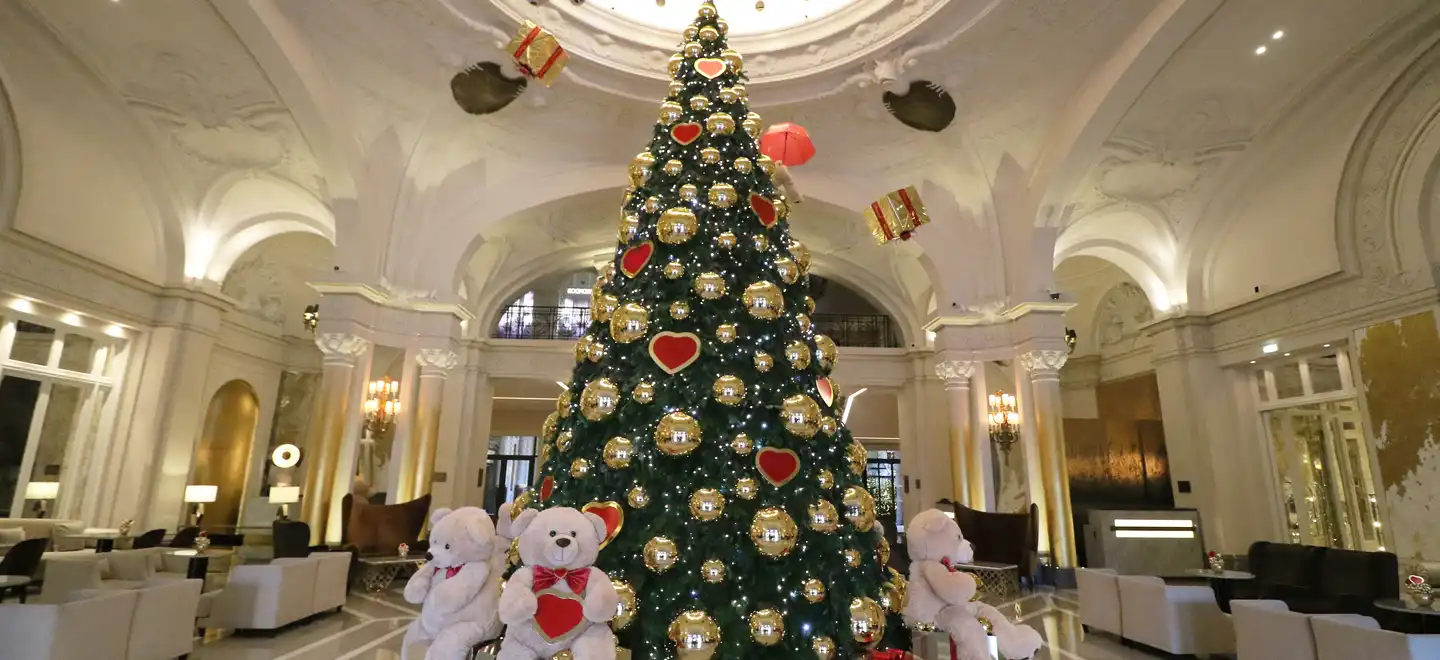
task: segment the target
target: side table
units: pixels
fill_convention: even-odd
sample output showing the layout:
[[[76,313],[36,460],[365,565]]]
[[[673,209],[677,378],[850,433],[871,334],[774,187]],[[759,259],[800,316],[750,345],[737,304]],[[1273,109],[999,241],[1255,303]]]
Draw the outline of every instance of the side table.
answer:
[[[999,597],[1006,597],[1020,594],[1020,585],[1017,565],[988,562],[972,562],[952,564],[953,569],[971,574],[976,580],[979,591],[986,594]]]
[[[1234,587],[1235,583],[1254,579],[1254,574],[1242,571],[1225,570],[1216,572],[1208,569],[1186,569],[1186,575],[1208,579],[1215,596],[1217,606],[1227,615],[1231,614],[1230,602],[1233,598]]]
[[[402,569],[408,566],[418,567],[426,562],[423,557],[409,556],[405,557],[393,556],[383,556],[381,557],[362,557],[358,560],[360,565],[360,571],[359,580],[367,592],[374,594],[383,592],[388,588]]]
[[[1403,613],[1419,619],[1420,634],[1430,634],[1440,629],[1440,609],[1435,609],[1436,603],[1429,606],[1422,606],[1417,604],[1409,598],[1399,598],[1395,599],[1382,599],[1375,601],[1374,605],[1378,608],[1390,611]]]

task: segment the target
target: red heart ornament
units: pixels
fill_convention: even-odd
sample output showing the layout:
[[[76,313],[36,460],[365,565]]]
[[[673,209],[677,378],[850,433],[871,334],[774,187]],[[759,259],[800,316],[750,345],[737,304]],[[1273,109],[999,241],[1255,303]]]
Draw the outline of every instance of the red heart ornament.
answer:
[[[547,476],[542,482],[540,489],[541,502],[548,501],[553,493],[555,485],[555,480],[553,476]]]
[[[671,135],[674,140],[681,145],[688,145],[692,143],[701,136],[703,130],[700,124],[691,122],[693,123],[683,123],[677,124],[671,128]]]
[[[581,508],[582,513],[593,513],[601,518],[606,524],[606,534],[599,547],[602,549],[617,536],[623,526],[624,517],[623,510],[617,501],[605,501],[603,502],[589,502]]]
[[[787,449],[779,449],[766,447],[757,452],[756,467],[763,477],[773,486],[779,487],[787,483],[798,474],[800,463],[798,456],[794,451]]]
[[[639,245],[628,248],[622,255],[620,261],[621,271],[628,277],[635,277],[647,264],[654,252],[653,242],[645,241]]]
[[[724,60],[712,58],[704,58],[696,61],[694,65],[695,71],[708,79],[713,79],[723,74],[726,70],[727,66]]]
[[[1417,586],[1425,583],[1426,579],[1418,575],[1411,575],[1406,579],[1409,584]]]
[[[674,374],[684,369],[697,360],[700,354],[700,338],[693,333],[677,333],[668,331],[655,334],[649,344],[649,353],[656,364],[669,374]]]
[[[566,640],[578,632],[585,621],[583,610],[584,606],[580,595],[553,589],[547,589],[537,594],[537,610],[533,620],[534,629],[548,644]]]
[[[778,215],[774,203],[770,200],[756,193],[751,193],[749,201],[752,212],[754,212],[764,227],[768,228],[774,225],[778,219]]]
[[[817,380],[816,386],[821,398],[827,406],[833,405],[834,397],[834,388],[832,383],[829,378],[823,377]]]

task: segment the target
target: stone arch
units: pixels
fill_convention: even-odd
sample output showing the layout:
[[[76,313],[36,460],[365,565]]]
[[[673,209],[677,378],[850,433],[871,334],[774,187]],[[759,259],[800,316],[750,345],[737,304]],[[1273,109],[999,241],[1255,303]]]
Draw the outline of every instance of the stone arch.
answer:
[[[1173,296],[1170,276],[1175,270],[1177,242],[1164,217],[1158,210],[1132,204],[1098,210],[1067,226],[1057,239],[1054,258],[1054,266],[1073,256],[1093,256],[1109,262],[1126,272],[1137,284],[1155,310],[1163,313],[1185,304],[1183,290]]]
[[[308,191],[290,181],[268,174],[243,173],[229,175],[214,184],[202,202],[200,216],[206,220],[206,227],[195,229],[188,238],[186,275],[222,282],[237,260],[252,247],[267,239],[284,233],[295,232],[315,234],[335,245],[335,220],[327,205]]]

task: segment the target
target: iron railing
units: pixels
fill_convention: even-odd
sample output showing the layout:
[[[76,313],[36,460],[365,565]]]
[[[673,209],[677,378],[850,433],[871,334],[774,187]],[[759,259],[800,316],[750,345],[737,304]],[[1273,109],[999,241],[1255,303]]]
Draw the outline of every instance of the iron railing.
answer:
[[[503,339],[577,340],[586,332],[590,321],[588,307],[533,306],[515,305],[505,310],[491,334],[492,338]],[[828,335],[840,346],[893,348],[899,346],[898,335],[890,318],[883,315],[837,314],[814,314],[812,320],[816,332]]]

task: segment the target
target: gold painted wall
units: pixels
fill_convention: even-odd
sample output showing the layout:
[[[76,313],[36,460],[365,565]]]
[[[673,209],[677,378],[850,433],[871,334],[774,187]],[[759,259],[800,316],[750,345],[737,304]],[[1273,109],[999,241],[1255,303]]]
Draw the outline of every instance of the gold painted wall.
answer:
[[[248,461],[255,434],[259,413],[259,401],[252,387],[244,381],[236,380],[223,385],[216,393],[208,405],[200,442],[196,452],[196,462],[190,483],[218,486],[216,501],[205,506],[204,526],[208,527],[216,525],[234,525],[238,523],[246,482]]]
[[[1440,560],[1440,531],[1434,511],[1440,511],[1440,334],[1432,311],[1364,328],[1358,334],[1360,384],[1369,416],[1370,430],[1375,442],[1380,480],[1384,490],[1395,551],[1403,563],[1415,559]]]

